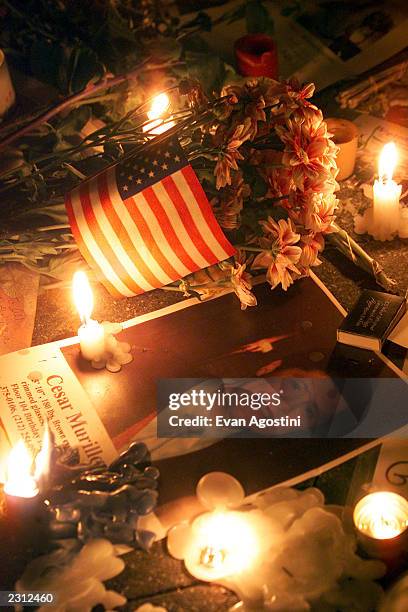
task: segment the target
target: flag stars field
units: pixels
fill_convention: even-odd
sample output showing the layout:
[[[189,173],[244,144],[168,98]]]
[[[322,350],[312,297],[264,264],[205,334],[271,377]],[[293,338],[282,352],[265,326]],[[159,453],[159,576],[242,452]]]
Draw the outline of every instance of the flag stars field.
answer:
[[[168,284],[198,270],[226,259],[235,254],[235,250],[225,237],[215,218],[207,198],[197,177],[189,164],[177,139],[170,138],[165,142],[151,146],[143,158],[134,155],[81,184],[68,195],[66,203],[73,233],[83,254],[90,266],[96,269],[109,291],[117,297],[121,295],[130,296]]]

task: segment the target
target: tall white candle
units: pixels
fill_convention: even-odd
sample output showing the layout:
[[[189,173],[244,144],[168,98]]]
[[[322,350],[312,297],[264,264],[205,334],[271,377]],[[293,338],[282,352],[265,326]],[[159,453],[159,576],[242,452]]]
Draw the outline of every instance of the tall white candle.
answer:
[[[401,186],[396,183],[392,178],[397,160],[397,151],[394,143],[390,142],[384,146],[379,158],[379,177],[374,183],[373,193],[374,197],[373,208],[373,228],[371,233],[377,238],[383,241],[392,239],[397,233],[400,219],[400,210],[399,201],[401,194]]]
[[[81,271],[75,273],[73,280],[73,290],[74,300],[82,322],[82,324],[78,331],[81,351],[83,358],[89,361],[99,361],[103,358],[105,351],[105,334],[103,326],[96,321],[91,319],[93,308],[93,295],[86,274]]]

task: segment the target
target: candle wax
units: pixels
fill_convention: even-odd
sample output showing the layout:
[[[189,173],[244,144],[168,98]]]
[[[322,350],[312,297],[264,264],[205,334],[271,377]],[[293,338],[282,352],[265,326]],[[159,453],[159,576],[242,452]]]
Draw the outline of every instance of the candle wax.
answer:
[[[83,358],[89,361],[99,361],[103,357],[105,350],[105,335],[103,326],[96,321],[90,320],[79,328],[78,333],[81,351]]]
[[[400,218],[399,199],[401,195],[401,186],[392,180],[388,180],[384,181],[381,179],[374,182],[373,194],[374,198],[373,209],[373,235],[377,236],[381,240],[387,240],[392,238],[397,234],[399,225]]]

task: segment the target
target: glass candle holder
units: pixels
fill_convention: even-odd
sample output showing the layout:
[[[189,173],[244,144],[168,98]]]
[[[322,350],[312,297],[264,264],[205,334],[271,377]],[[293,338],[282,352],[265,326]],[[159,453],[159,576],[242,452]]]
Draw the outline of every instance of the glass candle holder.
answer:
[[[368,494],[359,500],[354,509],[353,519],[359,542],[363,548],[370,556],[385,559],[395,559],[407,550],[408,540],[408,501],[397,493],[389,491],[377,491]]]

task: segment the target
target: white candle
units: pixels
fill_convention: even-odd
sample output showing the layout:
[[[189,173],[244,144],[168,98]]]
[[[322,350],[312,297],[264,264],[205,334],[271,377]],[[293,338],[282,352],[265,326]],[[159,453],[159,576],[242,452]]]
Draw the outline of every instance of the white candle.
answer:
[[[372,235],[377,238],[383,241],[392,239],[397,233],[400,219],[400,210],[399,201],[401,194],[401,186],[396,183],[392,178],[393,173],[397,160],[397,151],[394,143],[390,142],[383,148],[379,158],[379,179],[374,181],[373,195],[374,193],[373,214],[373,222]]]
[[[408,501],[403,497],[394,492],[384,491],[379,491],[367,495],[360,500],[355,507],[353,516],[355,525],[360,532],[365,535],[376,540],[390,540],[404,533],[408,526]]]
[[[169,121],[164,123],[163,117],[168,110],[170,105],[169,97],[165,93],[161,93],[153,99],[150,110],[146,113],[150,122],[143,127],[143,131],[153,135],[159,135],[165,132],[174,126],[174,121]],[[173,119],[170,115],[169,120]]]
[[[73,288],[74,300],[82,322],[82,324],[78,331],[81,351],[83,358],[89,361],[99,361],[103,358],[105,351],[105,334],[103,326],[96,321],[91,319],[93,307],[93,295],[86,274],[81,271],[75,273],[73,280]]]

